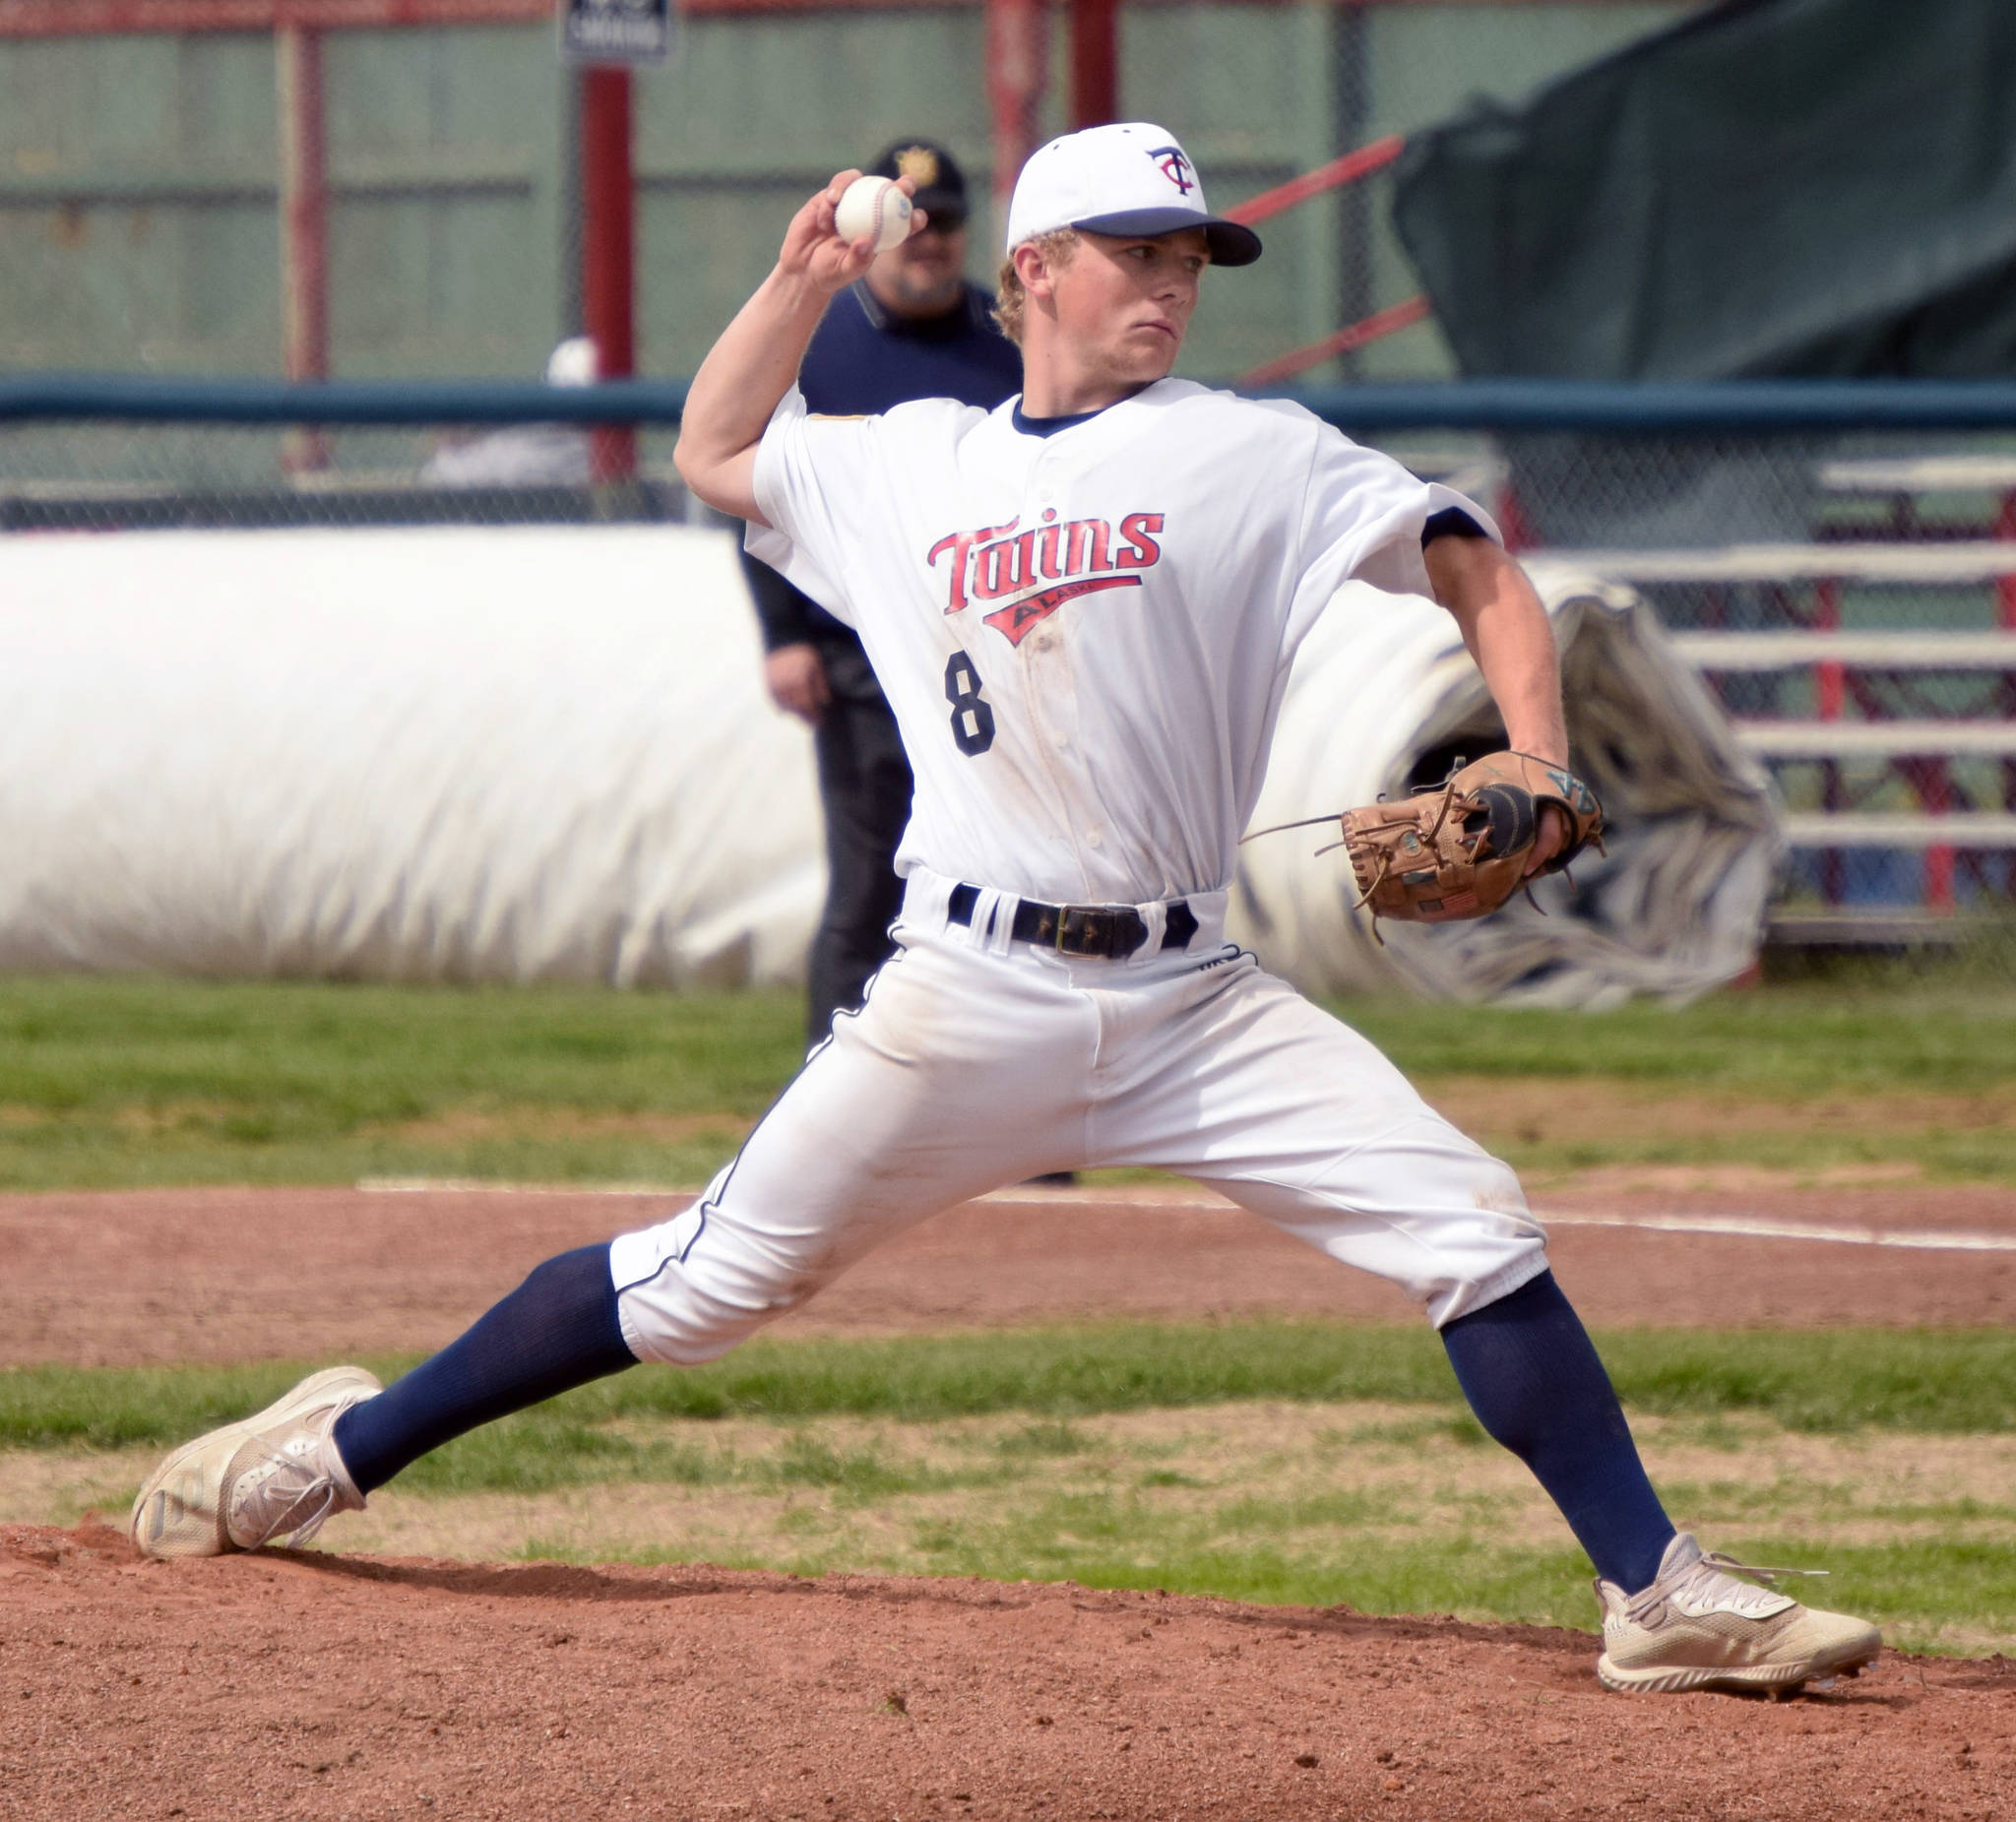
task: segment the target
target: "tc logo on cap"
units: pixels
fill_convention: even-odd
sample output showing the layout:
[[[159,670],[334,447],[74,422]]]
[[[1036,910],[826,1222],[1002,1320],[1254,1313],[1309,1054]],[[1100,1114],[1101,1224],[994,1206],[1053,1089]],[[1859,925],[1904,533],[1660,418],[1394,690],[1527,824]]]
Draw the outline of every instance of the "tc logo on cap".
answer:
[[[1167,126],[1135,121],[1089,128],[1057,138],[1031,156],[1018,177],[1008,213],[1006,251],[1054,230],[1069,227],[1111,236],[1154,237],[1202,229],[1214,264],[1238,267],[1252,262],[1261,252],[1259,237],[1247,226],[1207,213],[1203,185],[1196,167]]]
[[[1166,178],[1186,197],[1197,186],[1186,156],[1178,145],[1171,144],[1166,146],[1150,150],[1148,155]]]

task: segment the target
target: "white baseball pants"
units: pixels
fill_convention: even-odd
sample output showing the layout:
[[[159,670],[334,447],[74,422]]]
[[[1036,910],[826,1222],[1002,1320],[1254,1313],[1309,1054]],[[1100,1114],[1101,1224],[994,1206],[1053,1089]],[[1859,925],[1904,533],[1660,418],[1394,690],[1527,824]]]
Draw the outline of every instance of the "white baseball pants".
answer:
[[[1436,1326],[1501,1297],[1546,1269],[1544,1237],[1513,1172],[1436,1114],[1372,1044],[1223,942],[1224,895],[1189,900],[1201,926],[1184,949],[1162,951],[1163,908],[1145,906],[1151,940],[1129,961],[1080,960],[1007,939],[1013,897],[983,891],[969,929],[946,920],[951,880],[914,873],[896,930],[900,951],[874,977],[862,1012],[844,1016],[700,1200],[672,1220],[614,1240],[610,1258],[624,1338],[641,1359],[689,1364],[713,1359],[818,1290],[877,1244],[942,1209],[1044,1171],[1106,1166],[1162,1166],[1207,1184],[1338,1261],[1391,1280],[1423,1304]]]

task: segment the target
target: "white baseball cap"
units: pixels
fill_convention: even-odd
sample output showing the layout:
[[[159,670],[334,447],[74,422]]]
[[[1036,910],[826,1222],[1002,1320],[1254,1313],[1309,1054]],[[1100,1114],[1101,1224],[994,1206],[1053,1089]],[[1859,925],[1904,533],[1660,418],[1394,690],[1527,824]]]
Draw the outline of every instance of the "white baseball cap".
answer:
[[[1134,122],[1094,127],[1052,140],[1029,157],[1017,179],[1008,216],[1007,251],[1041,234],[1069,227],[1115,235],[1159,235],[1189,228],[1203,228],[1214,264],[1240,267],[1260,257],[1261,241],[1251,229],[1207,212],[1197,171],[1171,133],[1152,123]]]

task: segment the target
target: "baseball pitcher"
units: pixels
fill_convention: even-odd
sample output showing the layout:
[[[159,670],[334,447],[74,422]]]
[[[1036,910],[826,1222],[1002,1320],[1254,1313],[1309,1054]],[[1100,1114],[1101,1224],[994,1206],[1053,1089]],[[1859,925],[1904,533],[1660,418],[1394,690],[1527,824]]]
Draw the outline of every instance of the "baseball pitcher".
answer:
[[[1350,441],[1292,403],[1249,401],[1169,377],[1208,270],[1257,260],[1259,238],[1207,210],[1196,169],[1166,128],[1134,122],[1060,137],[1030,158],[1013,193],[998,310],[1023,358],[1023,392],[992,411],[936,399],[854,419],[809,414],[794,376],[830,297],[859,278],[873,251],[833,231],[845,172],[794,216],[774,271],[723,334],[692,383],[676,462],[698,495],[749,523],[749,546],[858,634],[893,707],[916,780],[895,954],[698,1202],[659,1225],[547,1262],[451,1347],[386,1390],[355,1367],[318,1373],[269,1410],[177,1450],[141,1490],[133,1535],[153,1554],[205,1554],[305,1536],[451,1435],[637,1361],[710,1361],[823,1286],[878,1242],[946,1207],[1042,1171],[1159,1165],[1207,1183],[1335,1261],[1392,1280],[1423,1307],[1483,1428],[1527,1462],[1597,1567],[1605,1636],[1597,1673],[1613,1690],[1785,1689],[1872,1660],[1877,1630],[1739,1579],[1666,1518],[1594,1347],[1549,1273],[1544,1236],[1511,1170],[1443,1120],[1372,1046],[1224,940],[1226,897],[1296,647],[1321,613],[1377,611],[1366,590],[1432,596],[1455,616],[1525,764],[1424,800],[1417,829],[1382,827],[1373,870],[1389,914],[1452,914],[1431,876],[1453,827],[1467,830],[1460,894],[1471,894],[1511,843],[1505,889],[1597,832],[1596,805],[1570,772],[1555,653],[1545,612],[1480,507]]]

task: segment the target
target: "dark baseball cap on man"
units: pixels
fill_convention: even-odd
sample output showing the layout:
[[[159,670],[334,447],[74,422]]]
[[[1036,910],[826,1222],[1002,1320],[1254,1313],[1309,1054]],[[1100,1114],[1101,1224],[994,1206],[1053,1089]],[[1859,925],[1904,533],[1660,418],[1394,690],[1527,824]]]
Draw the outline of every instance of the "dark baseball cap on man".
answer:
[[[926,212],[931,225],[949,228],[964,224],[970,213],[965,176],[951,153],[934,142],[917,138],[905,138],[892,144],[865,173],[894,179],[909,176],[915,185],[914,202]]]

